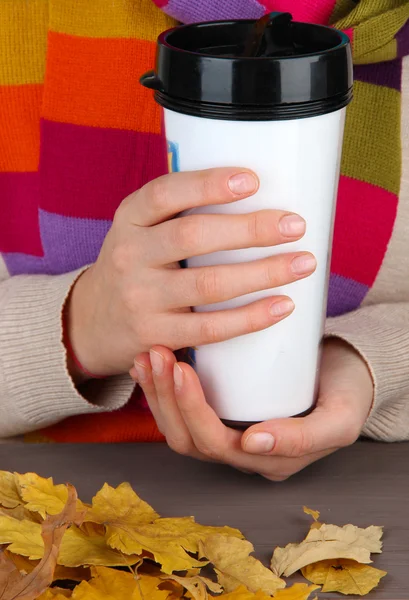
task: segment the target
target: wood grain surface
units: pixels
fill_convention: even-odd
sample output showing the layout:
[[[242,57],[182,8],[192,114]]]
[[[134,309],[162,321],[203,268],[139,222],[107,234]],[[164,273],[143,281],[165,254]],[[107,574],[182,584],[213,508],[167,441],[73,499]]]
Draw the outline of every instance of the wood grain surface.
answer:
[[[77,487],[80,497],[85,501],[90,501],[94,493],[106,482],[114,486],[128,480],[137,492],[163,516],[181,516],[194,515],[202,524],[229,525],[241,529],[255,547],[257,556],[267,564],[275,546],[301,541],[309,528],[309,519],[302,512],[303,504],[321,511],[324,522],[342,525],[350,523],[363,527],[374,524],[385,526],[384,553],[376,558],[373,565],[390,573],[368,599],[409,600],[409,444],[384,445],[368,442],[360,442],[323,460],[283,483],[271,483],[257,476],[249,476],[219,465],[200,463],[174,454],[164,445],[51,445],[6,444],[0,446],[0,469],[21,472],[33,471],[43,476],[53,476],[56,482],[71,482]],[[334,594],[319,594],[320,598],[342,597]]]

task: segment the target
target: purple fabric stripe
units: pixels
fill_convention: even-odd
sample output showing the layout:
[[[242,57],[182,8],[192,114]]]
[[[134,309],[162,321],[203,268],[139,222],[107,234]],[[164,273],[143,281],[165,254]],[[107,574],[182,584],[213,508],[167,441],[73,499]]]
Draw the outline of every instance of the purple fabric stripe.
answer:
[[[363,65],[355,66],[354,71],[355,80],[367,83],[384,86],[401,91],[402,65],[401,59],[397,59],[392,61],[375,64]]]
[[[369,287],[356,281],[355,280],[331,273],[330,280],[328,299],[327,315],[330,317],[338,316],[354,310],[359,307],[367,293]]]
[[[265,8],[255,0],[202,0],[199,2],[192,2],[192,0],[170,0],[163,10],[171,16],[184,23],[189,23],[205,21],[235,19],[256,19],[262,16],[265,12]]]
[[[409,19],[405,25],[401,28],[396,37],[398,46],[398,56],[403,57],[409,55]]]
[[[67,217],[40,210],[39,215],[40,228],[45,256],[41,258],[22,253],[2,253],[10,275],[33,274],[42,274],[55,275],[72,271],[94,262],[98,255],[106,235],[111,225],[111,221],[104,220]]]
[[[47,274],[46,262],[44,257],[38,257],[27,254],[14,252],[6,252],[2,254],[3,258],[9,272],[10,276],[23,275],[29,274],[27,275]]]
[[[72,271],[94,262],[98,255],[106,235],[111,225],[111,221],[104,220],[67,217],[40,210],[40,229],[47,266],[47,274],[58,274]]]

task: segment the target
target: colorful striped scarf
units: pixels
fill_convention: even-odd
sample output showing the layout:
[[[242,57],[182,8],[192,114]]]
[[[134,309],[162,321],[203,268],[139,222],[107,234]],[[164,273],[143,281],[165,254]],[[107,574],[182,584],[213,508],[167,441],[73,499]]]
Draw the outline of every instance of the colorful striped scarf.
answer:
[[[358,308],[380,269],[394,225],[398,203],[401,169],[400,128],[402,56],[409,54],[409,3],[405,0],[283,0],[154,0],[167,16],[149,0],[14,0],[2,3],[0,37],[0,250],[11,275],[44,273],[52,275],[71,271],[95,260],[119,202],[132,191],[167,171],[165,145],[160,126],[160,113],[149,92],[138,84],[138,76],[153,66],[157,34],[175,23],[172,18],[187,22],[212,19],[259,17],[272,10],[291,11],[295,19],[333,25],[346,31],[352,40],[355,65],[355,99],[348,110],[344,154],[336,220],[328,312],[333,317]],[[161,439],[148,412],[136,394],[124,409],[115,413],[75,417],[38,434],[43,438],[56,441],[125,441]]]

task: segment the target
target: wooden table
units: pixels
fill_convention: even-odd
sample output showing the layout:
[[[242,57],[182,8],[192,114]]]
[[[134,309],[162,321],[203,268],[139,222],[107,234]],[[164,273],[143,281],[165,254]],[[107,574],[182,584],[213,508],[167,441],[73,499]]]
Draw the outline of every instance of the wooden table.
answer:
[[[309,521],[302,513],[302,504],[320,510],[324,522],[342,525],[349,523],[364,527],[373,524],[385,526],[384,553],[375,558],[375,566],[388,571],[388,575],[368,598],[394,600],[409,599],[409,444],[384,445],[367,442],[361,442],[316,464],[284,483],[274,484],[256,476],[249,476],[218,465],[204,464],[175,455],[164,445],[31,445],[17,444],[0,446],[0,469],[21,472],[34,471],[43,476],[53,476],[56,482],[71,482],[77,487],[80,497],[87,502],[105,481],[115,486],[123,481],[129,481],[137,492],[164,516],[181,516],[194,515],[202,524],[229,525],[241,529],[255,546],[257,556],[268,563],[274,547],[301,540],[308,529]],[[334,596],[321,594],[320,598]]]

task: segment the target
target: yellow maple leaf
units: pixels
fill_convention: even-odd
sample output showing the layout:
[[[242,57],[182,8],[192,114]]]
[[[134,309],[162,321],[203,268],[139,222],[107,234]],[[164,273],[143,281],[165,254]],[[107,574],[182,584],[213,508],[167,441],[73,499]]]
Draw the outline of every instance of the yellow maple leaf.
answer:
[[[254,557],[249,555],[254,551],[254,547],[249,541],[236,538],[217,535],[209,536],[202,544],[201,549],[201,554],[207,558],[213,565],[217,574],[218,580],[226,592],[232,592],[242,584],[254,593],[260,590],[269,595],[273,595],[276,591],[285,587],[285,582],[277,576]]]
[[[320,528],[311,529],[304,541],[299,544],[290,544],[283,548],[276,548],[271,561],[271,568],[274,573],[279,576],[283,575],[288,577],[297,571],[310,564],[324,560],[342,558],[354,560],[366,564],[372,562],[369,554],[382,552],[381,538],[383,534],[382,528],[374,526],[362,529],[352,525],[341,527],[323,524]]]
[[[196,523],[193,518],[159,518],[156,512],[146,503],[139,498],[130,485],[125,483],[115,488],[105,485],[92,500],[92,508],[87,511],[84,520],[102,524],[106,527],[106,535],[107,543],[113,548],[125,554],[141,555],[144,551],[150,553],[156,562],[160,563],[164,572],[169,574],[175,571],[182,571],[197,567],[204,565],[187,553],[197,554],[199,541],[216,532],[226,535],[236,535],[241,537],[241,533],[228,527],[222,528],[206,527]]]
[[[130,555],[126,556],[112,548],[107,544],[107,540],[104,535],[96,534],[87,534],[74,524],[66,533],[63,539],[58,559],[58,564],[68,567],[91,566],[123,566],[132,565],[139,561],[139,556]]]
[[[68,567],[77,567],[93,565],[114,566],[134,565],[140,557],[126,556],[107,545],[106,535],[84,533],[80,528],[73,525],[65,534],[62,541],[58,558],[58,564]],[[10,552],[27,557],[31,560],[37,560],[42,558],[44,553],[44,543],[41,536],[41,524],[28,521],[19,521],[10,517],[0,516],[0,544],[7,544]]]
[[[135,574],[102,567],[92,568],[92,579],[88,582],[83,582],[74,589],[72,596],[73,600],[142,600],[147,597],[150,600],[166,600],[171,592],[164,590],[159,590],[157,586],[160,580],[154,577],[144,576],[139,577]]]
[[[63,484],[55,485],[52,478],[44,478],[32,473],[20,474],[16,473],[15,478],[21,497],[25,504],[27,510],[34,512],[38,512],[44,519],[47,515],[56,515],[62,511],[67,501],[68,493],[67,486]],[[81,511],[87,507],[79,500],[77,500],[77,510]]]
[[[319,585],[310,585],[303,583],[294,583],[291,587],[278,591],[274,596],[274,598],[278,598],[280,600],[308,600],[313,592],[321,588]]]
[[[22,502],[17,485],[15,479],[14,474],[6,471],[0,471],[0,505],[6,508],[15,508],[21,504]]]
[[[360,564],[355,561],[340,559],[338,560],[329,560],[323,561],[309,565],[303,568],[302,573],[305,578],[314,583],[321,584],[323,592],[339,592],[346,595],[365,595],[377,587],[381,579],[387,575],[386,572],[372,567],[368,565]]]
[[[0,516],[0,544],[8,544],[8,551],[27,557],[32,560],[42,559],[44,552],[44,543],[41,536],[41,524],[26,520],[19,520],[12,517],[11,516]]]

